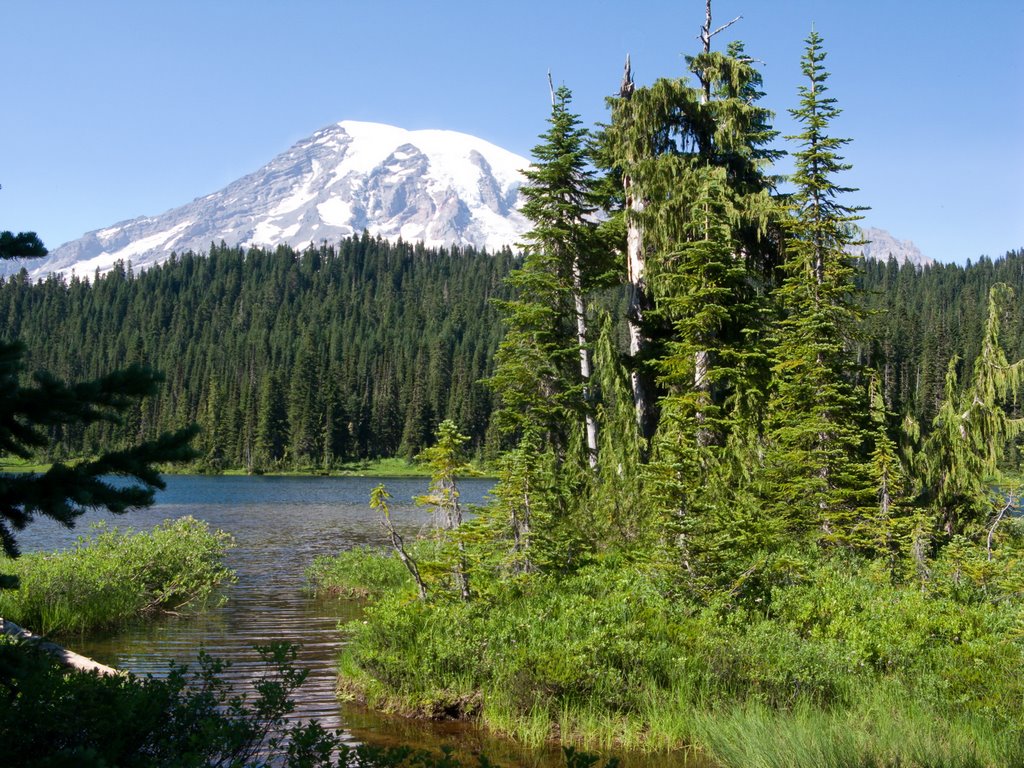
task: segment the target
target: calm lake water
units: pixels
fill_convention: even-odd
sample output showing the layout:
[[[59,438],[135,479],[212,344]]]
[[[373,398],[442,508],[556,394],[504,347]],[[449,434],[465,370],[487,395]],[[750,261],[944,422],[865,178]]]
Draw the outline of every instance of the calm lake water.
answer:
[[[169,660],[194,665],[199,649],[231,662],[229,674],[244,687],[260,667],[253,646],[283,639],[300,645],[299,664],[311,672],[299,692],[295,718],[317,718],[326,728],[342,728],[349,740],[382,743],[409,743],[431,748],[448,743],[468,752],[484,751],[491,757],[525,765],[558,764],[557,751],[526,752],[505,741],[490,738],[463,723],[427,723],[384,717],[350,705],[340,705],[335,696],[336,660],[342,641],[338,622],[358,617],[360,606],[354,602],[313,598],[306,587],[303,573],[317,555],[333,554],[358,545],[384,545],[383,532],[368,504],[371,489],[383,481],[392,495],[391,514],[398,528],[413,533],[429,525],[430,512],[415,505],[412,498],[426,492],[426,478],[349,478],[169,476],[153,507],[119,516],[90,512],[71,531],[41,519],[18,536],[23,551],[62,549],[100,520],[123,529],[146,530],[165,520],[190,515],[235,536],[236,546],[228,553],[228,564],[236,573],[238,582],[227,589],[226,603],[196,616],[169,618],[113,634],[86,637],[67,642],[73,649],[103,663],[140,674],[166,675]],[[469,478],[460,482],[463,503],[481,504],[494,481]],[[662,761],[645,759],[638,762],[652,766]]]

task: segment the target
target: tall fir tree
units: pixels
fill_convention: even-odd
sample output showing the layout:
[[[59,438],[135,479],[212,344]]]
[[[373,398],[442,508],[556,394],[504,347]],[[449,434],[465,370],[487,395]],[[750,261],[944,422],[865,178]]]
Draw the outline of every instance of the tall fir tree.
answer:
[[[565,85],[553,90],[550,127],[533,151],[535,163],[524,171],[528,181],[521,192],[525,200],[522,210],[534,226],[524,237],[524,265],[512,273],[507,281],[515,290],[517,298],[503,303],[508,331],[498,353],[496,371],[490,383],[499,396],[499,418],[504,430],[513,434],[539,428],[549,446],[564,453],[577,420],[586,439],[588,461],[595,466],[597,454],[597,428],[594,416],[591,349],[587,321],[587,294],[606,271],[593,214],[596,208],[593,175],[589,168],[588,131],[580,127],[579,117],[570,111],[571,93]]]
[[[773,388],[767,412],[767,493],[771,504],[795,531],[816,531],[820,539],[859,544],[869,535],[862,525],[868,482],[860,454],[866,443],[865,396],[856,383],[855,363],[850,351],[859,316],[852,258],[845,249],[857,240],[858,209],[841,202],[841,196],[854,190],[838,185],[836,175],[850,168],[837,152],[850,140],[829,135],[829,124],[841,113],[834,98],[825,95],[827,77],[821,38],[812,31],[801,65],[806,82],[800,88],[800,106],[790,112],[804,130],[787,138],[798,143],[792,182],[797,189],[790,198],[785,278],[777,293],[781,314],[774,336]]]
[[[602,160],[624,179],[627,252],[632,293],[630,352],[639,429],[650,445],[652,501],[684,550],[682,557],[693,566],[700,544],[692,539],[699,529],[708,543],[707,525],[716,504],[723,508],[718,522],[728,526],[726,508],[738,508],[741,485],[735,453],[744,449],[732,432],[754,432],[768,373],[760,332],[766,295],[778,256],[779,208],[771,196],[777,181],[769,169],[779,153],[768,147],[774,136],[770,112],[759,104],[761,77],[740,44],[731,44],[725,52],[711,51],[710,5],[701,53],[686,60],[693,80],[663,77],[647,88],[625,87],[618,99],[611,100],[612,120],[603,133]]]
[[[525,237],[523,267],[512,272],[507,280],[516,297],[501,304],[508,329],[495,357],[495,371],[489,382],[497,397],[496,422],[515,458],[504,463],[509,487],[530,489],[521,512],[509,511],[521,563],[530,564],[529,543],[544,538],[528,532],[539,519],[530,509],[556,510],[548,519],[549,524],[567,530],[564,519],[580,465],[597,469],[599,445],[588,313],[589,295],[609,271],[594,220],[595,198],[593,175],[589,167],[589,134],[570,110],[571,92],[563,86],[552,90],[552,106],[548,128],[533,151],[535,162],[525,173],[528,182],[522,191],[525,201],[522,211],[534,225]],[[550,469],[545,484],[531,480],[541,465]],[[519,493],[499,488],[496,499],[512,498]],[[547,541],[559,538],[549,529]]]

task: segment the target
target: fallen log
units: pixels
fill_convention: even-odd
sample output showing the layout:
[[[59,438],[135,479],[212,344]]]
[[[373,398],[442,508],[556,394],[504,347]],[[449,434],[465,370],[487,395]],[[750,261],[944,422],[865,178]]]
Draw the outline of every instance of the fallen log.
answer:
[[[62,665],[79,671],[90,672],[95,672],[103,676],[124,674],[121,670],[102,664],[65,648],[51,641],[45,639],[23,628],[11,621],[0,617],[0,632],[33,645],[49,655],[57,659]]]

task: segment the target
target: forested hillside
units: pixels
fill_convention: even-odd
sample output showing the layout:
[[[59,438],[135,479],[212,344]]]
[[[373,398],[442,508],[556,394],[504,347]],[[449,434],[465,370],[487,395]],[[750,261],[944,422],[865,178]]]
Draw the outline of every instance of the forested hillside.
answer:
[[[959,372],[965,375],[980,352],[991,285],[1005,283],[1012,287],[1018,297],[1024,295],[1024,250],[1017,250],[995,260],[982,258],[965,266],[938,264],[923,267],[870,260],[865,261],[859,280],[868,312],[863,320],[862,359],[870,368],[879,370],[888,407],[899,414],[910,413],[920,422],[927,424],[933,419],[943,398],[944,382],[949,360],[955,356],[960,360]],[[1012,305],[1004,319],[1002,343],[1010,360],[1024,358],[1024,317],[1019,301]]]
[[[205,469],[237,467],[258,471],[279,468],[327,469],[340,461],[419,452],[440,420],[454,418],[479,446],[484,443],[491,408],[489,391],[478,382],[488,374],[502,328],[491,300],[508,294],[502,282],[514,260],[510,253],[484,254],[471,249],[431,250],[403,243],[394,244],[364,236],[298,253],[283,247],[273,252],[213,247],[207,257],[189,253],[137,275],[124,265],[90,281],[52,277],[35,286],[19,275],[0,285],[4,338],[20,338],[28,346],[27,370],[45,369],[70,380],[90,377],[137,362],[164,372],[167,383],[124,425],[102,424],[85,431],[55,435],[54,451],[74,455],[156,434],[174,424],[198,423],[203,430],[197,442]]]
[[[187,254],[137,275],[126,265],[91,280],[51,278],[35,285],[18,275],[0,283],[0,311],[5,339],[21,338],[28,346],[28,370],[44,369],[68,380],[96,376],[133,363],[144,363],[166,374],[167,382],[125,427],[109,424],[58,436],[54,449],[62,456],[87,454],[197,421],[204,430],[198,441],[205,469],[327,469],[345,460],[415,454],[430,442],[435,426],[446,417],[456,421],[478,449],[486,447],[493,399],[481,380],[490,374],[503,327],[492,299],[511,296],[503,280],[518,260],[510,253],[487,254],[470,249],[427,249],[363,236],[303,252],[213,247],[208,255]],[[973,361],[980,348],[990,285],[1004,281],[1024,296],[1024,252],[1012,252],[994,261],[924,267],[866,260],[861,277],[867,310],[859,352],[866,365],[881,371],[888,408],[930,423],[941,401],[947,364],[952,356]],[[1024,356],[1024,313],[1013,311],[1006,321],[1005,345],[1012,359]]]

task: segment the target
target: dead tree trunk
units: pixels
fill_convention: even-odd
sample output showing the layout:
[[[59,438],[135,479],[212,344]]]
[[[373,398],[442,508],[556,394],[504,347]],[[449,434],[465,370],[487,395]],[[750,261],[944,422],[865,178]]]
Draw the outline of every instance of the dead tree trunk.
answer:
[[[382,484],[372,490],[370,504],[371,508],[379,510],[381,516],[380,523],[386,532],[390,543],[400,560],[406,567],[416,584],[420,600],[426,600],[427,590],[419,572],[417,564],[413,558],[405,551],[403,539],[394,526],[390,516],[390,512],[387,500],[391,497]]]
[[[5,634],[32,645],[47,654],[53,657],[63,666],[83,672],[94,672],[102,676],[110,676],[124,674],[119,670],[102,664],[42,638],[12,622],[0,617],[0,634]]]
[[[594,413],[591,381],[592,377],[592,366],[589,348],[587,344],[587,328],[579,256],[575,255],[572,262],[572,271],[574,310],[576,318],[577,338],[582,386],[582,394],[585,410],[585,427],[588,463],[591,469],[596,471],[598,459],[598,438],[596,418]]]

